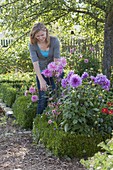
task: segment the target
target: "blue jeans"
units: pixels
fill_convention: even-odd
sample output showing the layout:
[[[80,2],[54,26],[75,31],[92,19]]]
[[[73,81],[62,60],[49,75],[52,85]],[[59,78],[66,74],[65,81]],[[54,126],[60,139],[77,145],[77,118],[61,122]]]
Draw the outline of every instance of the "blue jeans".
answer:
[[[38,90],[39,97],[37,110],[37,114],[42,114],[44,109],[48,106],[47,105],[48,98],[45,91],[41,91],[40,89],[40,85],[38,77],[36,75],[36,78]],[[44,77],[44,75],[42,75],[47,84],[47,85],[51,86],[52,90],[55,90],[56,87],[54,81],[52,77],[48,78]]]

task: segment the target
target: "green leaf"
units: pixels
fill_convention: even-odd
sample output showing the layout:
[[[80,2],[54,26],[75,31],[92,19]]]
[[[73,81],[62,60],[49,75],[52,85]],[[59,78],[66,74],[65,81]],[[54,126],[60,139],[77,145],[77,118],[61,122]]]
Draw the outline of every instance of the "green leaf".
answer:
[[[66,123],[64,127],[64,131],[67,132],[68,130],[68,123]]]
[[[99,109],[98,108],[94,108],[91,110],[97,111],[98,113]]]
[[[73,124],[77,124],[78,120],[76,119],[74,119],[73,122]]]
[[[90,100],[90,106],[94,106],[94,105]]]

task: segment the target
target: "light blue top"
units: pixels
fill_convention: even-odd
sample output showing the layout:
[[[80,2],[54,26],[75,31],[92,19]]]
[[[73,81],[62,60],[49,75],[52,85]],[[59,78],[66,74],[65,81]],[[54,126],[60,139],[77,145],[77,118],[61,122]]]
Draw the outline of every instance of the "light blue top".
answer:
[[[39,48],[42,55],[42,56],[47,57],[49,56],[49,50],[46,51],[42,50]]]

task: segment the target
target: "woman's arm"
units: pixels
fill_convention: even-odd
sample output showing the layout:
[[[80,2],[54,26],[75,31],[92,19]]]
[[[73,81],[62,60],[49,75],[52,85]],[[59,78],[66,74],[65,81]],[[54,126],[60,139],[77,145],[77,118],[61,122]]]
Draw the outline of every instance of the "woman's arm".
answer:
[[[33,65],[35,71],[40,83],[40,90],[46,91],[47,89],[47,87],[46,84],[47,86],[46,82],[42,76],[41,73],[39,66],[38,58],[37,55],[34,45],[29,44],[29,47],[30,55]]]
[[[40,83],[40,90],[45,91],[47,91],[47,84],[43,77],[42,78],[41,71],[40,70],[38,61],[34,62],[33,61],[33,66],[35,71]]]
[[[54,47],[54,53],[53,54],[54,58],[54,62],[57,62],[59,60],[60,56],[60,43],[57,37],[55,37],[54,40],[54,45],[53,43]]]

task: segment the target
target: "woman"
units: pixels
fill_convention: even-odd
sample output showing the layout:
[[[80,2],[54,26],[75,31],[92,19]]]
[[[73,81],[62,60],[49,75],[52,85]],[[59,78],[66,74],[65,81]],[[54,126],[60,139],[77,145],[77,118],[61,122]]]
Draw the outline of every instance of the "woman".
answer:
[[[56,37],[50,36],[48,30],[43,23],[36,23],[33,27],[30,34],[30,41],[29,48],[30,54],[34,69],[36,73],[37,86],[38,86],[39,93],[39,97],[37,110],[37,114],[42,114],[43,110],[46,108],[47,104],[47,99],[45,93],[46,90],[47,92],[47,85],[51,85],[53,91],[55,89],[55,85],[52,76],[50,79],[45,77],[40,73],[45,69],[46,69],[48,64],[53,61],[56,62],[60,57],[60,45],[59,41]]]

